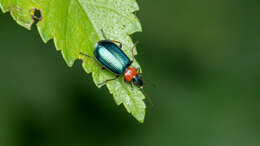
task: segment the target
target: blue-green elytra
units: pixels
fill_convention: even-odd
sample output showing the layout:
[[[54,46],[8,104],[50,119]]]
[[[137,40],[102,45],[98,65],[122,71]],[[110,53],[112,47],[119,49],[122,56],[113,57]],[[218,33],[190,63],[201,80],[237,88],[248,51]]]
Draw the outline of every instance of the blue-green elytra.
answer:
[[[114,80],[118,78],[123,75],[124,75],[124,80],[127,82],[132,83],[138,87],[142,87],[143,86],[143,82],[142,77],[140,74],[139,68],[132,67],[131,64],[133,63],[134,59],[134,52],[135,44],[132,50],[132,54],[133,60],[130,60],[128,56],[122,51],[122,43],[121,43],[117,41],[107,39],[103,30],[101,30],[105,40],[102,40],[96,43],[94,53],[95,60],[101,64],[103,69],[104,68],[116,75],[116,77],[111,79],[106,80],[100,84],[102,84]],[[82,55],[93,58],[91,56],[81,53]]]

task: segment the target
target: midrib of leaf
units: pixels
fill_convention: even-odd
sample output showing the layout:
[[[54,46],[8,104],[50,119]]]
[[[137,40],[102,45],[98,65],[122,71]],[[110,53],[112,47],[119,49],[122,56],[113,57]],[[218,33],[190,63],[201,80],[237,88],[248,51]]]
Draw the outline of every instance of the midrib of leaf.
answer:
[[[95,24],[103,21],[101,20],[99,21],[95,20],[95,12],[92,10],[99,10],[94,8],[100,8],[104,9],[103,14],[105,10],[113,16],[113,12],[127,21],[127,27],[128,32],[120,32],[120,34],[115,35],[111,31],[106,33],[107,36],[119,40],[121,39],[124,46],[123,50],[124,50],[129,57],[131,51],[129,50],[133,44],[131,40],[127,34],[130,34],[136,31],[140,30],[139,23],[137,19],[128,14],[132,13],[132,11],[128,9],[122,9],[118,10],[109,6],[99,3],[93,2],[93,0],[86,1],[78,0],[49,0],[49,2],[45,2],[48,0],[38,0],[40,1],[31,0],[33,4],[31,4],[31,8],[37,8],[44,12],[43,19],[47,18],[54,21],[47,23],[46,19],[43,25],[41,21],[38,25],[38,29],[45,43],[53,37],[57,50],[61,50],[64,58],[68,65],[71,66],[75,60],[79,58],[79,53],[82,52],[87,54],[92,55],[94,49],[92,45],[103,38],[100,29],[107,29],[111,24],[106,25],[104,26]],[[143,101],[144,97],[141,92],[136,87],[132,88],[127,84],[121,78],[117,80],[110,82],[106,84],[110,91],[114,96],[115,101],[118,105],[123,103],[126,108],[138,121],[143,122],[144,117],[145,113],[145,106]],[[90,24],[90,26],[86,26],[86,28],[81,28],[85,31],[94,31],[90,29],[93,28],[96,36],[90,36],[86,39],[84,44],[75,46],[70,46],[74,43],[71,39],[71,33],[70,27],[76,25],[72,22],[71,17],[76,12],[82,13],[80,15],[84,15],[83,21],[84,25],[86,24]],[[92,72],[93,79],[96,84],[102,80],[113,77],[111,74],[106,71],[100,71],[100,67],[95,64],[92,60],[86,58],[82,58],[83,62],[83,67],[88,73]],[[58,10],[59,3],[66,9],[65,15],[63,10]],[[5,4],[8,3],[8,4],[12,3],[5,0],[1,0],[0,0],[0,6],[1,2]],[[130,0],[126,1],[120,3],[133,3],[134,0]],[[17,5],[18,0],[11,0],[10,0]],[[139,66],[137,62],[133,62],[135,66]],[[25,26],[27,25],[20,22],[18,23]],[[128,29],[133,27],[137,27],[132,30]],[[18,1],[24,4],[23,0],[20,0]],[[39,4],[45,4],[45,6],[36,5]],[[122,14],[122,10],[127,11]],[[61,32],[62,27],[65,31]],[[88,34],[93,34],[92,32],[88,32]],[[81,47],[85,44],[86,44],[84,48]],[[75,48],[74,50],[70,50],[71,48]],[[76,4],[76,7],[71,7]],[[81,19],[77,20],[81,22]],[[31,1],[29,0],[24,0],[25,1]],[[114,22],[111,20],[112,24]],[[87,8],[91,8],[90,10]],[[59,18],[62,16],[63,18]],[[59,23],[63,22],[63,24]],[[70,13],[75,12],[72,14]],[[97,40],[94,42],[92,41]]]
[[[80,8],[86,16],[86,17],[89,17],[87,18],[91,21],[90,22],[98,35],[99,33],[97,32],[102,30],[98,30],[91,20],[90,17],[91,16],[88,16],[87,9],[86,10],[86,14],[84,10],[85,10],[82,6],[82,4],[78,1],[80,0],[75,0],[79,6]],[[100,36],[99,37],[100,39]]]

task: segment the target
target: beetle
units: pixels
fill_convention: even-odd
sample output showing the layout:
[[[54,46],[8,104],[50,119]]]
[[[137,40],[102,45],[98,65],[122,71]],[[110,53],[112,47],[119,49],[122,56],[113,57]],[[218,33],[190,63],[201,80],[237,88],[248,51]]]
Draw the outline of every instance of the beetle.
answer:
[[[143,84],[143,80],[141,75],[140,72],[140,68],[133,67],[132,64],[134,61],[134,49],[137,43],[136,42],[134,46],[132,49],[132,55],[133,59],[131,61],[129,58],[124,52],[122,49],[122,43],[118,42],[119,41],[111,40],[107,39],[103,30],[103,28],[101,31],[105,39],[100,41],[99,41],[95,44],[94,57],[81,53],[80,54],[95,59],[98,63],[102,65],[102,69],[105,69],[111,72],[116,75],[116,77],[111,79],[106,80],[98,85],[101,85],[105,83],[116,79],[122,76],[124,76],[124,80],[129,83],[133,84],[140,88],[142,88]]]

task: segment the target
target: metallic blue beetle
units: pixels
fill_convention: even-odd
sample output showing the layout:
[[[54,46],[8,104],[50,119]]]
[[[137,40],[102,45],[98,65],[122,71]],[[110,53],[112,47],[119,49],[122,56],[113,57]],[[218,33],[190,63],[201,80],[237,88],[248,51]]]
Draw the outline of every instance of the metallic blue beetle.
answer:
[[[94,55],[98,62],[104,66],[105,68],[114,73],[118,75],[119,75],[123,74],[126,68],[130,66],[132,62],[130,60],[127,56],[116,44],[111,41],[105,40],[101,40],[103,41],[99,41],[95,46]]]
[[[133,51],[135,47],[135,45],[132,49],[132,52],[133,60],[130,60],[126,54],[122,51],[122,45],[120,42],[107,39],[103,31],[104,30],[101,30],[105,40],[102,40],[96,43],[94,53],[95,58],[102,66],[102,68],[104,68],[108,70],[116,75],[116,77],[112,79],[109,79],[101,83],[102,84],[106,83],[106,82],[114,80],[118,78],[122,75],[124,75],[124,80],[127,82],[132,83],[138,87],[142,87],[143,83],[143,81],[139,71],[139,68],[131,67],[132,62],[133,64],[134,59],[134,55]],[[81,53],[83,55],[92,58],[91,56]],[[119,45],[115,44],[118,43]]]

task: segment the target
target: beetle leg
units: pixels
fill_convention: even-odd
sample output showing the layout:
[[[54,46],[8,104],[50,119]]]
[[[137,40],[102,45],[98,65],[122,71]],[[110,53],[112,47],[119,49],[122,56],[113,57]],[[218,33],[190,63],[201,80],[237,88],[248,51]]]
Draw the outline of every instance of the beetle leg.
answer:
[[[121,76],[118,75],[114,78],[110,79],[108,79],[100,83],[98,83],[98,86],[104,85],[106,83],[117,79]]]
[[[119,48],[122,49],[122,43],[118,41],[114,40],[109,40],[115,43],[118,43],[119,44]]]
[[[86,57],[88,57],[94,61],[97,66],[99,66],[99,65],[94,57],[87,55],[83,53],[79,53],[82,55]],[[102,70],[106,69],[102,66],[101,70]]]
[[[92,59],[94,59],[94,57],[88,55],[80,52],[81,55],[88,57]]]
[[[94,57],[88,55],[83,53],[79,53],[82,55],[86,57],[89,57],[91,59],[97,64],[97,63]]]
[[[115,43],[118,43],[119,45],[120,50],[122,47],[122,43],[118,41],[114,40],[110,40],[107,38],[103,29],[101,29],[102,34],[105,40],[107,40],[111,41]]]
[[[140,72],[140,67],[136,67],[138,75]]]
[[[133,90],[133,83],[131,81],[130,86],[131,84],[131,90]]]
[[[108,40],[105,34],[103,29],[101,29],[102,34],[105,40]]]
[[[132,61],[133,63],[135,59],[134,54],[134,49],[139,42],[140,41],[136,41],[133,47],[132,48]]]
[[[134,84],[133,86],[133,82],[127,82],[125,79],[123,80],[131,86],[131,90],[133,90]]]

